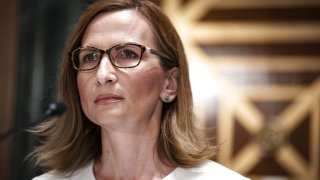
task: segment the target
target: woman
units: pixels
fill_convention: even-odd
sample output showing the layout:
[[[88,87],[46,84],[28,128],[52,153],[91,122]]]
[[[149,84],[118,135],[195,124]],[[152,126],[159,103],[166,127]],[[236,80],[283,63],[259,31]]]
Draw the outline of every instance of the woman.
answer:
[[[67,103],[68,110],[60,120],[50,121],[40,126],[38,131],[43,137],[43,144],[36,149],[33,154],[38,165],[49,172],[34,179],[120,179],[201,179],[224,178],[242,179],[243,177],[230,170],[209,160],[213,157],[215,148],[211,145],[202,131],[195,127],[195,122],[192,111],[192,97],[189,79],[187,63],[182,44],[177,33],[167,17],[162,13],[158,7],[146,0],[137,1],[131,0],[110,0],[99,1],[89,7],[79,21],[68,43],[61,66],[58,84],[58,96]]]

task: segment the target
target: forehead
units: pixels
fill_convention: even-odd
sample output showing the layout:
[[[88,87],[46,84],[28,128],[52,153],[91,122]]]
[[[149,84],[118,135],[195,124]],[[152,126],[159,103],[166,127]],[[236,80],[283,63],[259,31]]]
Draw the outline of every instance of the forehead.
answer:
[[[89,24],[84,34],[82,41],[82,45],[89,45],[98,46],[104,48],[112,46],[120,43],[131,42],[141,43],[142,44],[153,47],[153,37],[151,29],[149,24],[147,20],[140,13],[133,9],[124,10],[113,12],[105,12],[101,13],[94,18]]]

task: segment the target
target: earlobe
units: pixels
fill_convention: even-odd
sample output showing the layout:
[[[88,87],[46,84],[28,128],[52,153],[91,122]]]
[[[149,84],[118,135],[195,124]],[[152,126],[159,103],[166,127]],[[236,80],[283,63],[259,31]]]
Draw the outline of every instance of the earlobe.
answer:
[[[164,99],[164,102],[170,102],[170,96],[168,95],[166,95]]]
[[[162,91],[161,96],[162,101],[168,103],[172,101],[176,98],[177,94],[178,87],[179,69],[176,67],[174,67],[166,72],[166,79],[164,83],[164,86]]]

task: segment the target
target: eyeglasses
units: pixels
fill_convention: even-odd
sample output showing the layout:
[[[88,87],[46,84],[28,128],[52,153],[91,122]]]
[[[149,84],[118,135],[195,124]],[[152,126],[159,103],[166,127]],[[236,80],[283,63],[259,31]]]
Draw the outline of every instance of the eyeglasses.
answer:
[[[160,57],[166,59],[171,59],[170,57],[163,53],[153,49],[146,46],[135,43],[127,43],[123,44],[117,45],[106,50],[102,50],[97,48],[88,46],[80,47],[76,49],[71,52],[71,58],[74,68],[78,71],[87,71],[95,69],[99,64],[101,60],[104,53],[107,53],[110,61],[113,65],[119,68],[132,68],[137,66],[140,64],[143,54],[147,51]]]

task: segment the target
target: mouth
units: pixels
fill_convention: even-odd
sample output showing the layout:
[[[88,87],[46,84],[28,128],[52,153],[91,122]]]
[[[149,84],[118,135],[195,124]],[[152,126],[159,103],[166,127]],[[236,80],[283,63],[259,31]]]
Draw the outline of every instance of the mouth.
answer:
[[[95,100],[94,101],[95,104],[100,105],[105,105],[118,102],[124,99],[123,97],[113,94],[103,94],[98,96],[97,96]]]

